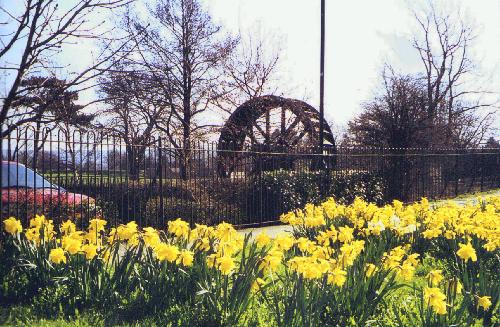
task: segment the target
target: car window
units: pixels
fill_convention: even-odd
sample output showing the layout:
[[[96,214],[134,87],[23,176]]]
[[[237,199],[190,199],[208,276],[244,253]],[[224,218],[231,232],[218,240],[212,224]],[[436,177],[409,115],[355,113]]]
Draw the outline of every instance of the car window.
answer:
[[[15,187],[40,188],[58,188],[46,180],[40,175],[35,172],[31,169],[24,166],[13,163],[2,163],[2,168],[1,187]]]

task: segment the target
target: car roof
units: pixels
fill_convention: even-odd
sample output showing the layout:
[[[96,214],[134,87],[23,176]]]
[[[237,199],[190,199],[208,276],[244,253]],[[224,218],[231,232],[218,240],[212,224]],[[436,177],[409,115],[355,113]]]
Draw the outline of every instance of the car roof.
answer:
[[[12,161],[10,161],[4,160],[0,162],[3,164],[12,164],[24,166],[24,164],[18,162]]]

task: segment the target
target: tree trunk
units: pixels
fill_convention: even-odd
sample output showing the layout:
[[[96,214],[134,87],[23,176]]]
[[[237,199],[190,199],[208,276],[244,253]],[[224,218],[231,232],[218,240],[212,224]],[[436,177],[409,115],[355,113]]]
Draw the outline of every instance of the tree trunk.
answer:
[[[140,147],[128,145],[126,147],[127,154],[128,172],[130,180],[138,180],[140,175],[140,168],[144,160],[145,152],[145,147],[141,146]]]
[[[187,133],[185,128],[184,132],[185,132],[183,139],[182,150],[181,148],[179,159],[179,170],[180,178],[183,180],[188,180],[190,177],[191,150],[190,133],[188,129]]]

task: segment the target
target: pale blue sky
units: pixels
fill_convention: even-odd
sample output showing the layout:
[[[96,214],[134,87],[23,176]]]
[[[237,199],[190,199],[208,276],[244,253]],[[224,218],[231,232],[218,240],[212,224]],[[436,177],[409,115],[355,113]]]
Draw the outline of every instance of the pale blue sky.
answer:
[[[422,69],[417,54],[411,45],[412,33],[416,28],[412,10],[418,10],[427,1],[381,0],[326,0],[326,89],[325,110],[329,120],[344,123],[360,110],[360,103],[370,98],[378,84],[380,72],[385,61],[405,72],[416,72]],[[281,34],[286,55],[285,71],[293,83],[299,85],[290,96],[300,97],[307,93],[311,105],[318,106],[319,73],[319,22],[320,0],[209,0],[208,4],[213,16],[225,26],[234,30],[251,28],[258,22],[264,30]],[[454,11],[461,6],[465,17],[476,25],[477,39],[473,49],[481,77],[492,91],[500,91],[500,0],[444,0],[434,2],[448,10]]]

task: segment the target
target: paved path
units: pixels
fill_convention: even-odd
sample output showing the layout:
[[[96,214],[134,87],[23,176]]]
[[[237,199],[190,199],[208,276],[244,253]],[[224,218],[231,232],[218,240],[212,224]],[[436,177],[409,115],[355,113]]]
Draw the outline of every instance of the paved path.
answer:
[[[431,203],[438,204],[444,203],[450,200],[460,205],[463,205],[470,201],[475,202],[477,201],[477,197],[480,196],[483,198],[490,196],[500,196],[500,189],[496,189],[488,192],[484,192],[470,195],[468,194],[466,195],[462,195],[455,198],[449,199],[437,200]]]
[[[248,228],[239,230],[239,232],[245,234],[252,233],[252,238],[259,234],[264,232],[270,236],[270,237],[274,237],[280,233],[287,232],[291,232],[292,229],[291,226],[285,225],[279,225],[275,226],[271,226],[256,228]],[[451,200],[461,205],[463,205],[469,201],[473,201],[475,202],[478,196],[485,197],[495,195],[500,197],[500,189],[490,191],[472,195],[465,195],[450,199],[439,200],[431,202],[431,204],[441,204],[450,200]]]
[[[249,228],[238,230],[241,233],[245,234],[252,233],[252,238],[253,238],[257,235],[264,232],[271,237],[275,237],[279,234],[285,232],[291,232],[292,230],[291,226],[287,225],[279,225],[275,226],[270,226],[255,228]]]

